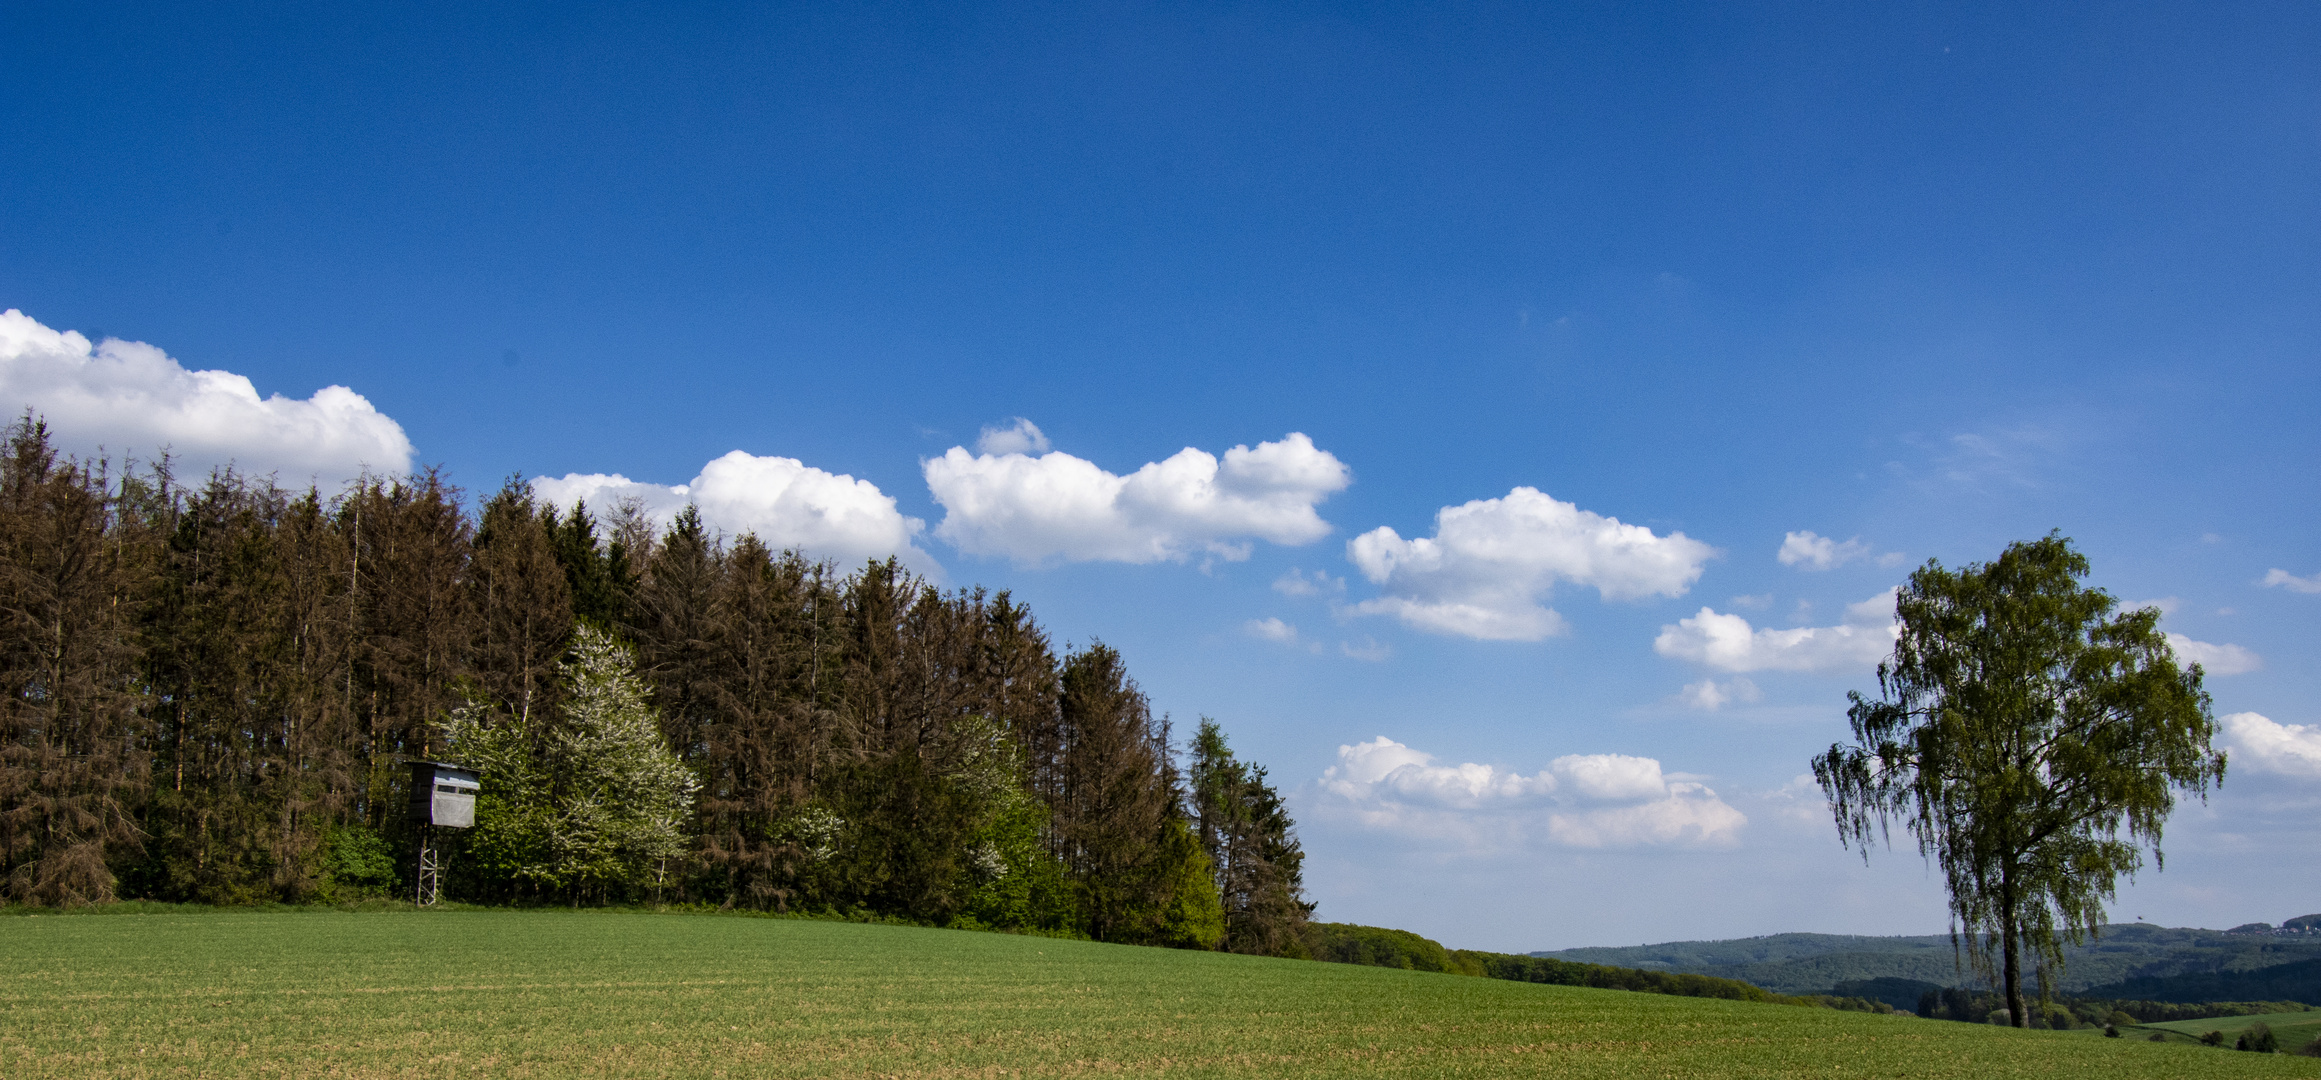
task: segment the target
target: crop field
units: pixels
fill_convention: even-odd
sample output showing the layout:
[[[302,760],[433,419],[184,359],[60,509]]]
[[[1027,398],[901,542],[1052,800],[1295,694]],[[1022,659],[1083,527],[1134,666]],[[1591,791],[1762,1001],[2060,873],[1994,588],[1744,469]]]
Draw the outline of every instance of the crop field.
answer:
[[[2161,1077],[2321,1076],[2321,1060],[1801,1008],[1512,983],[1434,974],[902,927],[694,915],[472,911],[360,913],[318,912],[0,917],[0,1074],[15,1080],[58,1077],[1018,1077],[1148,1075],[1199,1077],[1362,1076],[1452,1077]]]
[[[2218,1031],[2224,1035],[2225,1045],[2229,1046],[2252,1023],[2262,1021],[2272,1029],[2282,1049],[2291,1050],[2304,1046],[2321,1036],[2321,1012],[2300,1012],[2155,1023],[2122,1030],[2130,1037],[2151,1032],[2165,1032],[2195,1041],[2205,1032]]]

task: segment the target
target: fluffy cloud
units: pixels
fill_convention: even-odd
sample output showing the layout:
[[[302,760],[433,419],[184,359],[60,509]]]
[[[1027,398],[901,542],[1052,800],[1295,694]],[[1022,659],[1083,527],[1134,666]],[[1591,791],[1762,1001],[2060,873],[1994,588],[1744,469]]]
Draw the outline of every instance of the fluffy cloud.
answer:
[[[1253,637],[1282,644],[1295,644],[1299,639],[1299,633],[1294,626],[1277,617],[1269,617],[1264,619],[1251,619],[1244,624],[1244,632]]]
[[[986,433],[980,454],[956,447],[922,465],[932,496],[947,512],[934,532],[967,553],[1004,556],[1024,565],[1058,560],[1145,563],[1185,559],[1197,552],[1234,561],[1249,557],[1251,538],[1287,545],[1310,543],[1331,531],[1314,507],[1351,482],[1349,468],[1302,433],[1215,455],[1190,447],[1126,476],[1115,475],[1086,460],[1060,452],[1029,454],[1046,442],[1026,420],[1014,428]]]
[[[1859,559],[1872,557],[1875,551],[1856,537],[1841,543],[1808,530],[1786,533],[1776,559],[1784,566],[1800,566],[1808,570],[1828,570]],[[1907,557],[1898,551],[1875,555],[1876,564],[1883,567],[1900,566]]]
[[[1584,848],[1732,844],[1747,818],[1699,782],[1665,775],[1656,759],[1615,754],[1565,755],[1531,776],[1482,764],[1437,765],[1431,755],[1381,736],[1374,741],[1339,747],[1339,763],[1326,771],[1318,785],[1322,814],[1351,820],[1361,826],[1436,841],[1452,841],[1475,852],[1540,844]]]
[[[2242,712],[2223,716],[2219,721],[2233,744],[2233,764],[2254,765],[2258,770],[2321,780],[2321,725],[2280,724],[2258,713]]]
[[[690,484],[666,486],[637,482],[618,474],[569,474],[560,478],[539,478],[533,481],[534,492],[547,501],[566,509],[579,499],[602,511],[629,497],[640,501],[648,514],[665,526],[687,505],[697,506],[704,522],[727,533],[754,533],[760,541],[777,550],[795,548],[847,564],[894,555],[921,571],[934,569],[934,560],[912,543],[925,526],[920,520],[901,515],[894,500],[868,481],[829,473],[792,458],[753,455],[736,450],[708,463]]]
[[[2207,674],[2222,676],[2242,674],[2259,670],[2263,664],[2261,657],[2254,652],[2236,644],[2214,644],[2195,640],[2181,634],[2168,633],[2167,640],[2181,662],[2200,664]]]
[[[1564,631],[1562,616],[1540,602],[1559,581],[1595,587],[1606,600],[1682,595],[1697,578],[1715,549],[1676,532],[1660,537],[1648,529],[1589,512],[1528,487],[1517,487],[1503,498],[1474,501],[1437,512],[1435,537],[1405,540],[1391,527],[1380,527],[1349,542],[1348,557],[1385,594],[1354,606],[1357,613],[1395,615],[1407,624],[1430,632],[1491,640],[1537,640]]]
[[[62,448],[89,456],[99,449],[152,460],[166,449],[185,473],[231,464],[249,475],[277,474],[288,485],[312,479],[338,483],[366,471],[396,475],[409,470],[414,447],[400,426],[347,386],[328,386],[302,401],[275,395],[261,399],[249,378],[224,370],[191,371],[153,345],[110,339],[94,344],[78,332],[58,332],[12,308],[0,314],[0,403],[13,415],[28,407],[48,420]]]
[[[1037,426],[1027,419],[1019,417],[1012,419],[1006,427],[983,427],[976,445],[980,453],[992,455],[1021,454],[1041,454],[1050,451],[1050,442]]]
[[[1761,699],[1762,693],[1756,685],[1745,677],[1737,677],[1720,683],[1712,679],[1685,685],[1676,696],[1679,703],[1688,707],[1704,711],[1715,711],[1732,702],[1755,702]]]
[[[1273,582],[1271,587],[1284,595],[1296,597],[1307,597],[1323,595],[1342,595],[1345,590],[1345,579],[1334,578],[1324,572],[1316,571],[1309,577],[1295,566]]]
[[[1743,616],[1718,613],[1704,606],[1696,615],[1664,627],[1653,643],[1658,654],[1731,672],[1770,670],[1812,672],[1848,671],[1873,664],[1890,654],[1898,635],[1894,617],[1894,589],[1849,606],[1840,626],[1755,630]]]
[[[1857,538],[1840,543],[1811,531],[1787,532],[1777,555],[1778,562],[1785,566],[1802,566],[1810,570],[1828,570],[1871,554],[1871,549]]]
[[[2267,587],[2282,587],[2294,592],[2309,594],[2321,594],[2321,573],[2303,577],[2298,576],[2278,568],[2271,568],[2260,583]]]

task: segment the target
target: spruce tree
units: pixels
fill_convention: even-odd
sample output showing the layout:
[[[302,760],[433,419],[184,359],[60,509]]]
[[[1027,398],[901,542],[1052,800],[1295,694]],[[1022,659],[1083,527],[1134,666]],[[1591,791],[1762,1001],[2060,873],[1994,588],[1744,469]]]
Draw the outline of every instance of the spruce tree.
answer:
[[[133,614],[139,601],[146,551],[142,536],[119,526],[103,467],[62,459],[51,444],[46,425],[27,417],[10,432],[0,464],[0,855],[0,894],[17,903],[63,905],[111,900],[116,880],[110,864],[136,852],[141,838],[132,811],[148,773],[149,759],[139,752],[141,690],[136,679]]]
[[[1302,869],[1303,853],[1280,794],[1267,783],[1265,769],[1236,759],[1219,724],[1203,717],[1192,746],[1190,789],[1199,836],[1214,867],[1226,930],[1224,947],[1230,951],[1277,956],[1304,956],[1303,930],[1312,906],[1303,900]]]

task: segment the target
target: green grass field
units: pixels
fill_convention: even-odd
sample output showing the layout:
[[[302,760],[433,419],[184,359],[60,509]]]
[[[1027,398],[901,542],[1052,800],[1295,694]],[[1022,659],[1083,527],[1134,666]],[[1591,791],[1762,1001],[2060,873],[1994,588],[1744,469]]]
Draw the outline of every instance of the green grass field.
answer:
[[[2229,1046],[2251,1023],[2262,1021],[2273,1030],[2282,1050],[2294,1050],[2303,1047],[2321,1035],[2321,1012],[2299,1012],[2157,1023],[2122,1030],[2125,1037],[2131,1037],[2157,1031],[2181,1036],[2195,1042],[2205,1032],[2220,1031],[2224,1036],[2224,1045]]]
[[[56,1077],[980,1077],[1110,1076],[2069,1077],[2321,1076],[2321,1060],[1800,1008],[1521,984],[1455,976],[902,927],[688,915],[473,911],[413,913],[234,913],[0,918],[0,1074],[15,1080]]]

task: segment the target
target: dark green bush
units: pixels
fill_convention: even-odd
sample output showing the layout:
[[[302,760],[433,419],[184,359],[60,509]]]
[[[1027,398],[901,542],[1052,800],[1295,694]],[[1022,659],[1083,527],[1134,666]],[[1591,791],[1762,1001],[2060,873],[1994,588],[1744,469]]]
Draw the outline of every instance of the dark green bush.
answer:
[[[316,898],[328,903],[346,903],[385,897],[399,891],[398,859],[388,841],[374,830],[360,824],[341,826],[325,834]]]
[[[2236,1049],[2246,1051],[2266,1053],[2273,1053],[2278,1051],[2278,1038],[2265,1023],[2259,1021],[2251,1023],[2236,1042]]]
[[[2201,1043],[2211,1046],[2222,1046],[2224,1039],[2223,1032],[2216,1030],[2211,1030],[2200,1037]]]
[[[1408,931],[1352,924],[1316,922],[1307,925],[1307,946],[1315,960],[1433,972],[1456,972],[1448,952],[1440,943]]]

